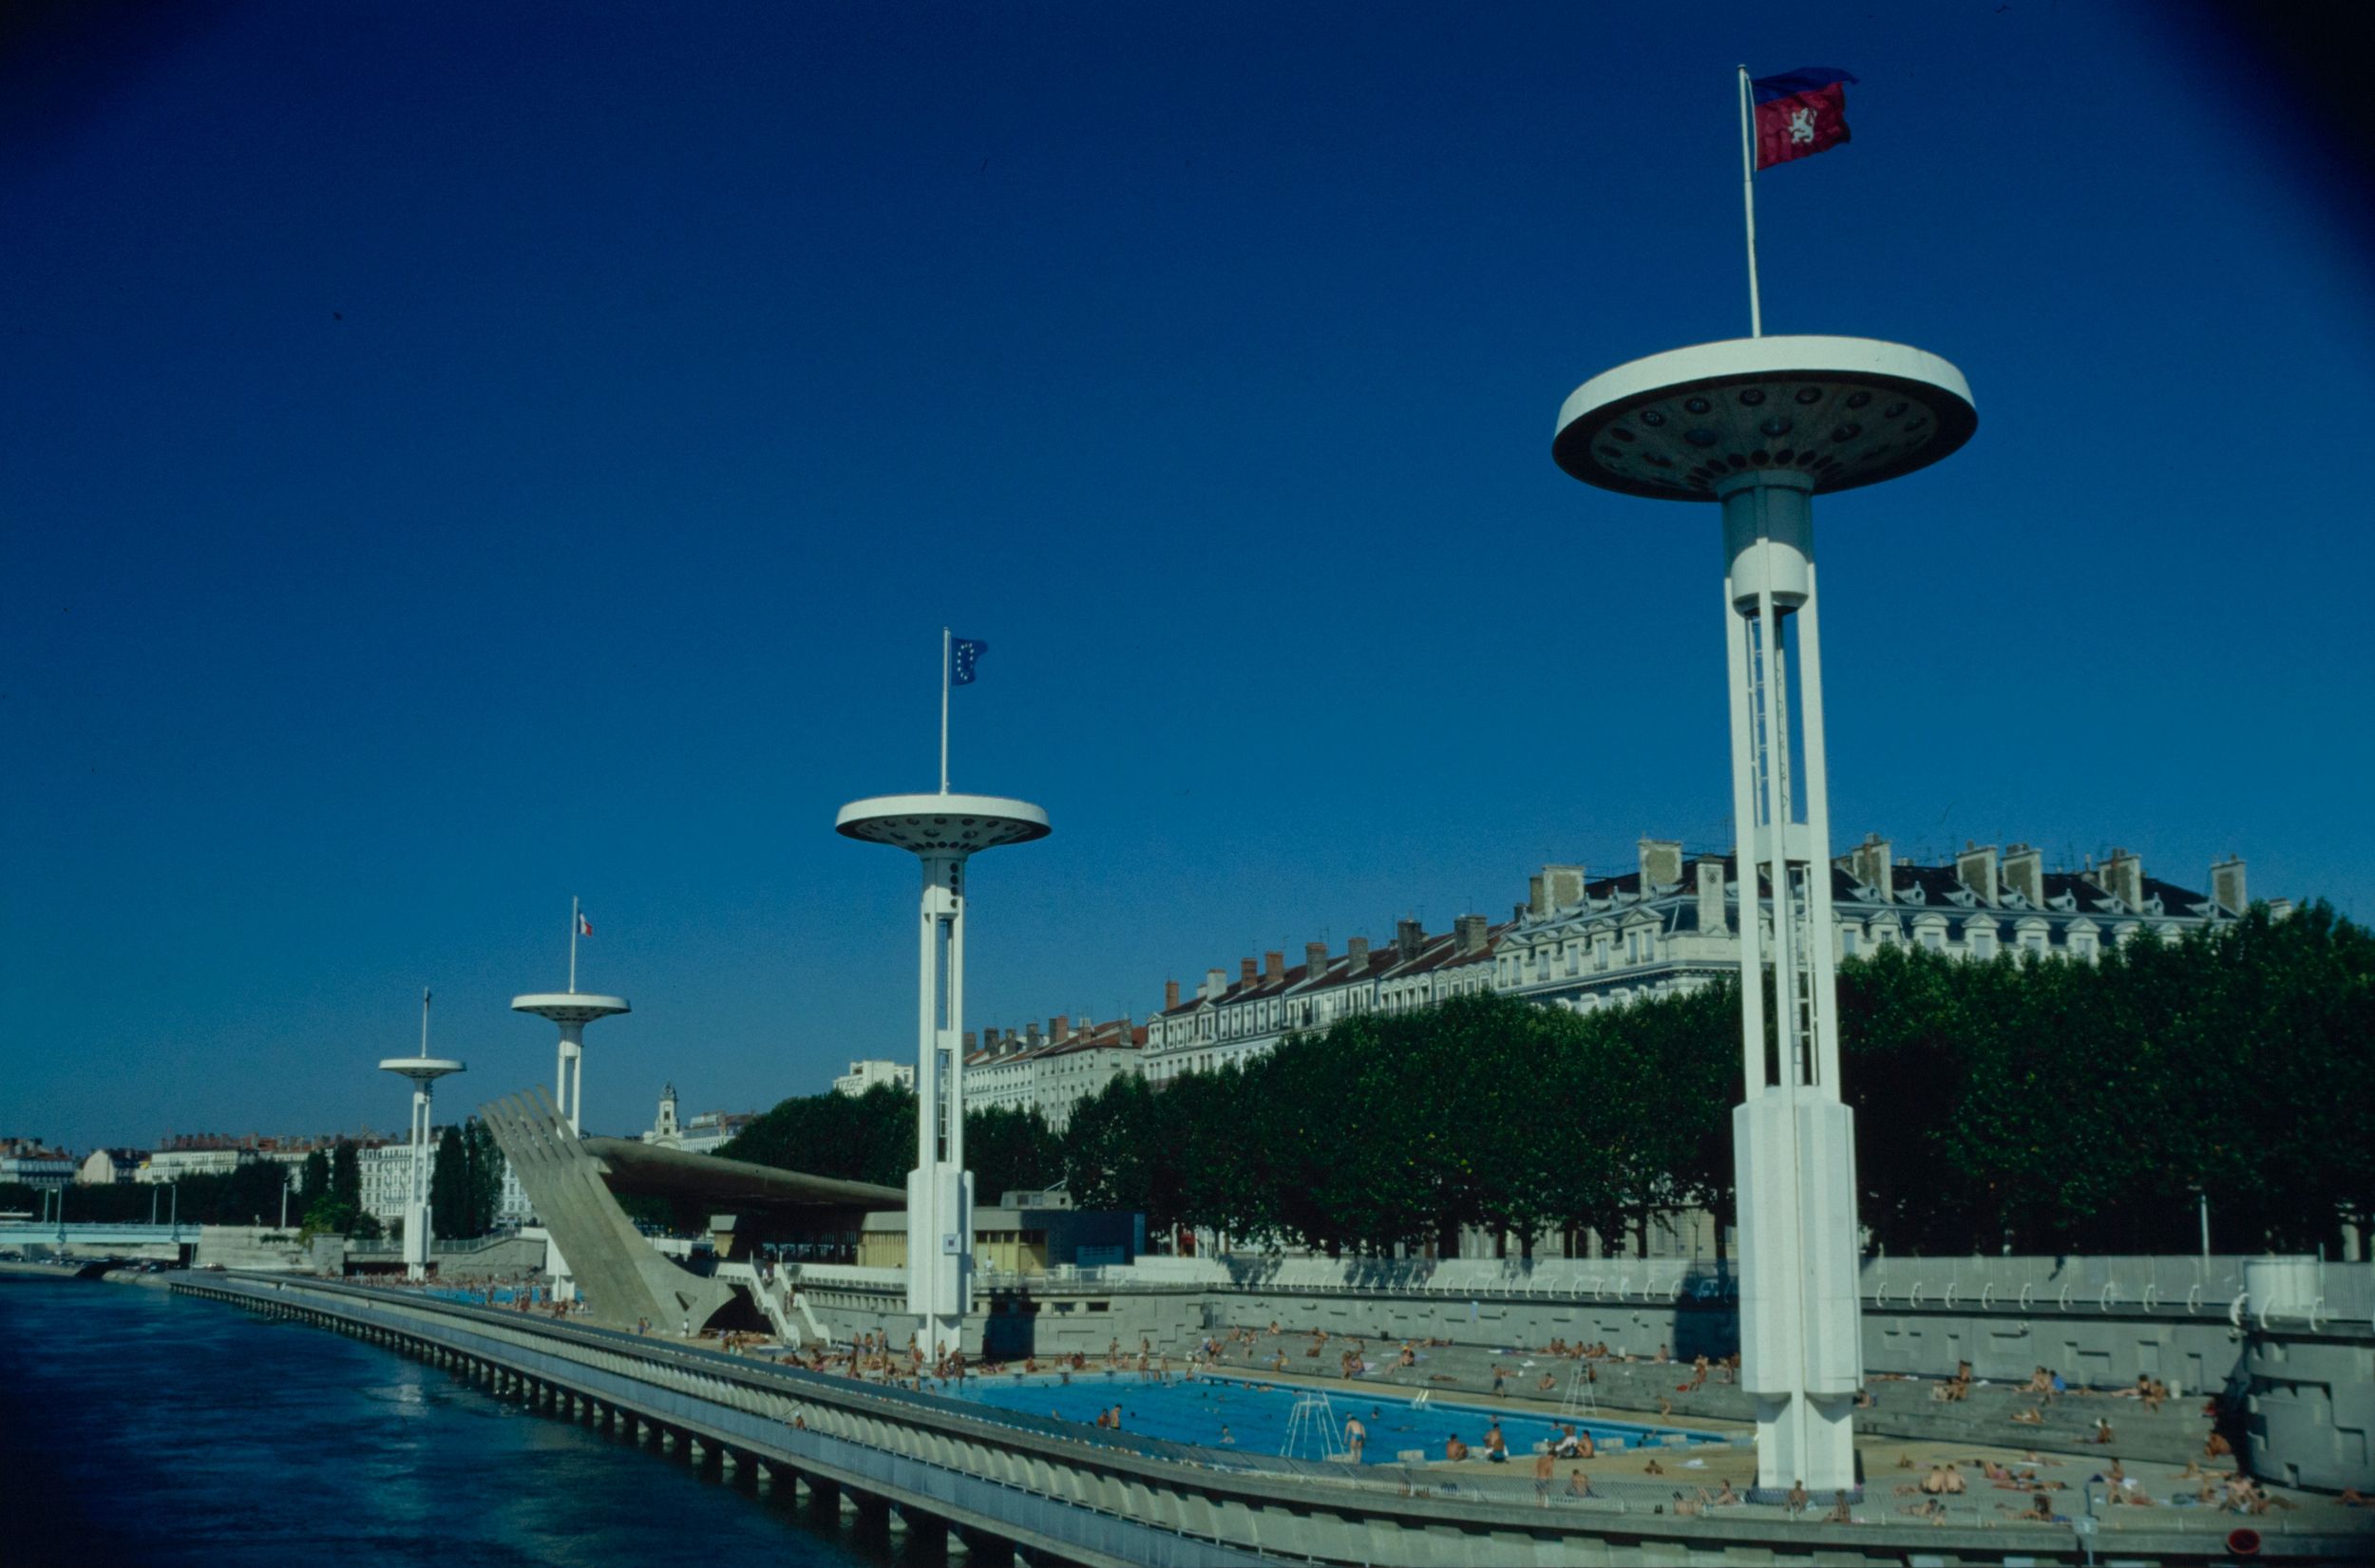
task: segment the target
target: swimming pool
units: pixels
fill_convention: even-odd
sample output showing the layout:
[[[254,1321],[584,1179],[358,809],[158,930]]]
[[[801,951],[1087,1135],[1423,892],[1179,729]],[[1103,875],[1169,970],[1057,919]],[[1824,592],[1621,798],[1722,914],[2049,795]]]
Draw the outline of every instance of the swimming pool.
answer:
[[[1402,1450],[1420,1449],[1431,1460],[1441,1460],[1447,1438],[1456,1434],[1481,1456],[1487,1426],[1497,1418],[1511,1456],[1530,1455],[1538,1440],[1557,1441],[1565,1419],[1431,1400],[1422,1403],[1357,1384],[1306,1388],[1224,1379],[1144,1381],[1134,1371],[1108,1375],[1100,1370],[1074,1374],[1068,1383],[1053,1376],[971,1378],[935,1389],[937,1392],[993,1407],[1087,1424],[1116,1404],[1121,1405],[1123,1431],[1174,1442],[1276,1455],[1283,1452],[1298,1398],[1324,1394],[1339,1447],[1345,1419],[1358,1416],[1367,1429],[1363,1463],[1393,1464]],[[1675,1444],[1724,1443],[1720,1435],[1591,1417],[1573,1420],[1578,1431],[1588,1431],[1602,1451]],[[1297,1430],[1296,1457],[1317,1458],[1322,1447]]]
[[[532,1302],[546,1303],[551,1299],[547,1287],[522,1287],[497,1286],[490,1289],[455,1286],[430,1286],[423,1293],[432,1297],[478,1306],[515,1305],[523,1294]]]

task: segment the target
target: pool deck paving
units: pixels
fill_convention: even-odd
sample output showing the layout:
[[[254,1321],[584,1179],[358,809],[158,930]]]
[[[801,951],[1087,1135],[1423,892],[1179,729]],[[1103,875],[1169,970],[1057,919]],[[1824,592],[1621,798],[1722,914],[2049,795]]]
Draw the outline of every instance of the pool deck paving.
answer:
[[[1974,1418],[1969,1438],[1859,1434],[1856,1445],[1865,1474],[1865,1499],[1852,1509],[1856,1522],[1905,1521],[1982,1527],[2032,1527],[2033,1488],[1989,1481],[1988,1464],[2042,1482],[2064,1520],[2086,1513],[2090,1482],[2100,1526],[2105,1532],[2233,1529],[2365,1534],[2375,1559],[2375,1508],[2351,1507],[2326,1494],[2262,1484],[2276,1502],[2267,1514],[2248,1517],[2192,1500],[2202,1484],[2202,1469],[2232,1474],[2233,1460],[2189,1464],[1991,1441],[1993,1423]],[[1742,1494],[1757,1481],[1752,1423],[1691,1413],[1619,1408],[1602,1399],[1597,1409],[1578,1415],[1559,1397],[1537,1396],[1542,1370],[1572,1367],[1563,1356],[1454,1347],[1508,1368],[1510,1382],[1530,1391],[1498,1397],[1462,1378],[1431,1386],[1468,1420],[1449,1426],[1477,1449],[1492,1409],[1540,1419],[1653,1424],[1727,1438],[1729,1443],[1621,1449],[1586,1460],[1554,1460],[1550,1502],[1561,1502],[1571,1471],[1583,1470],[1601,1498],[1623,1501],[1629,1508],[1671,1508],[1677,1491],[1693,1503],[1728,1483]],[[1253,1365],[1223,1363],[1212,1375],[1352,1396],[1360,1391],[1406,1399],[1419,1389],[1366,1375],[1354,1380],[1299,1369],[1273,1370],[1271,1346],[1309,1341],[1290,1332],[1274,1341],[1265,1333]],[[1501,1490],[1530,1489],[1536,1456],[1513,1451],[1506,1464],[1443,1461],[1439,1446],[1420,1468],[1394,1472]],[[1935,1467],[1952,1465],[1966,1491],[1940,1499],[1934,1514],[1919,1484]],[[1783,1508],[1745,1503],[1707,1510],[1710,1514],[1789,1521]],[[2124,1495],[2148,1499],[2143,1504],[2112,1504],[2106,1474],[2116,1459],[2129,1483]],[[1690,1375],[1689,1365],[1635,1362],[1660,1379]],[[1815,1500],[1803,1521],[1820,1521],[1829,1500]]]

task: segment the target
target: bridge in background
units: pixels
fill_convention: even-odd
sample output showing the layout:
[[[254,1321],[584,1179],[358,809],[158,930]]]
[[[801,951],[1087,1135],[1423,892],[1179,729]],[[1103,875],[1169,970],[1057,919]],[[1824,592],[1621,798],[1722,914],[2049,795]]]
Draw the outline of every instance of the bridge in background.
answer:
[[[185,1226],[175,1223],[103,1223],[99,1222],[56,1221],[0,1221],[0,1249],[32,1246],[122,1246],[128,1249],[162,1246],[195,1247],[201,1228],[197,1222]]]

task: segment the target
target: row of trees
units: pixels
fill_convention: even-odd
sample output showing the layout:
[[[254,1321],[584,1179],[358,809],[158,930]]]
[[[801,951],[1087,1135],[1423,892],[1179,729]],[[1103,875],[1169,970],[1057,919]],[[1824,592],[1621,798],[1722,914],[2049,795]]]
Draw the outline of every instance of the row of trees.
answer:
[[[2198,1194],[2208,1194],[2219,1250],[2311,1249],[2375,1216],[2375,936],[2320,904],[2281,921],[2265,912],[2172,943],[2138,942],[2088,964],[2024,957],[1974,964],[1896,948],[1844,965],[1840,978],[1843,1092],[1857,1113],[1861,1216],[1878,1243],[1896,1253],[2193,1251]],[[1737,990],[1720,987],[1581,1015],[1482,996],[1408,1014],[1356,1016],[1244,1067],[1178,1079],[1159,1091],[1127,1077],[1076,1109],[1062,1140],[1067,1184],[1085,1206],[1142,1209],[1155,1221],[1364,1254],[1449,1239],[1460,1225],[1482,1225],[1519,1238],[1581,1225],[1638,1242],[1653,1210],[1696,1203],[1732,1219],[1730,1107],[1740,1097]]]
[[[459,1126],[446,1126],[433,1155],[430,1176],[431,1230],[436,1237],[464,1240],[486,1235],[494,1226],[504,1180],[504,1158],[488,1126],[471,1116]]]
[[[720,1156],[902,1189],[916,1160],[918,1100],[909,1087],[878,1084],[858,1097],[834,1092],[783,1100],[718,1151]],[[994,1204],[1008,1190],[1044,1188],[1061,1182],[1065,1167],[1063,1145],[1039,1111],[999,1107],[969,1110],[965,1117],[965,1163],[974,1174],[977,1202]]]
[[[66,1220],[80,1223],[141,1223],[176,1218],[184,1224],[274,1225],[279,1222],[287,1172],[282,1165],[259,1162],[227,1173],[186,1176],[169,1186],[124,1183],[90,1186],[76,1184],[50,1193],[26,1185],[0,1185],[0,1211],[57,1216],[61,1202]],[[304,1209],[300,1195],[292,1189],[288,1197],[288,1213],[293,1230]]]
[[[1157,1091],[1140,1078],[1120,1078],[1074,1110],[1065,1139],[1067,1183],[1083,1206],[1143,1209],[1156,1224],[1212,1228],[1244,1241],[1276,1238],[1343,1252],[1383,1254],[1397,1244],[1456,1250],[1459,1228],[1477,1224],[1514,1236],[1522,1252],[1543,1232],[1588,1227],[1607,1237],[1641,1237],[1653,1210],[1727,1200],[1729,1107],[1738,1068],[1737,999],[1725,987],[1631,1008],[1580,1015],[1493,996],[1467,997],[1403,1014],[1350,1016],[1321,1035],[1292,1039],[1251,1064],[1177,1079]]]
[[[2282,921],[2263,911],[2172,943],[2138,941],[2089,964],[2024,957],[1973,963],[1899,948],[1845,963],[1839,974],[1843,1090],[1857,1113],[1861,1216],[1879,1244],[1902,1254],[2193,1251],[2197,1195],[2208,1195],[2217,1250],[2312,1249],[2375,1219],[2375,935],[2318,903]],[[1739,1097],[1737,991],[1721,987],[1580,1015],[1486,995],[1404,1014],[1353,1016],[1244,1067],[1177,1079],[1160,1090],[1127,1075],[1077,1107],[1060,1138],[1035,1109],[969,1112],[966,1151],[980,1200],[1062,1181],[1084,1206],[1143,1210],[1150,1221],[1359,1254],[1449,1241],[1462,1226],[1484,1226],[1518,1238],[1586,1227],[1638,1247],[1656,1210],[1699,1204],[1732,1219],[1730,1109]],[[914,1160],[913,1092],[880,1086],[861,1097],[827,1094],[783,1101],[723,1151],[729,1156],[898,1188]],[[433,1219],[441,1236],[483,1235],[501,1191],[502,1155],[475,1120],[445,1135],[432,1172]],[[371,1235],[353,1144],[309,1157],[289,1209],[310,1230]],[[265,1163],[180,1182],[180,1218],[206,1223],[273,1222],[280,1214],[281,1166]],[[66,1201],[76,1219],[146,1219],[154,1188],[72,1188]],[[0,1207],[42,1211],[39,1193],[0,1188]]]

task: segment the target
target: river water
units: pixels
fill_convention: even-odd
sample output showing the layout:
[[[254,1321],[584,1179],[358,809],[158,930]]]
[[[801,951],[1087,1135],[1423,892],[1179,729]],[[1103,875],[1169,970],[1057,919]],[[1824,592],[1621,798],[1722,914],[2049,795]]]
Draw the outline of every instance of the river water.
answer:
[[[770,1502],[694,1473],[684,1463],[499,1401],[443,1371],[345,1336],[136,1286],[0,1276],[0,1563],[267,1564],[370,1568],[382,1564],[621,1565],[686,1561],[912,1568],[902,1535],[864,1537],[782,1496]]]

